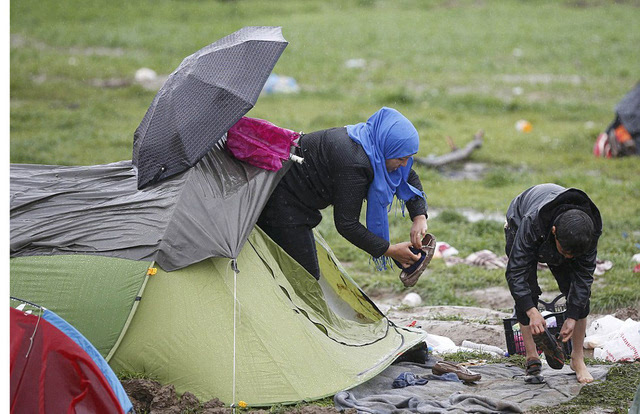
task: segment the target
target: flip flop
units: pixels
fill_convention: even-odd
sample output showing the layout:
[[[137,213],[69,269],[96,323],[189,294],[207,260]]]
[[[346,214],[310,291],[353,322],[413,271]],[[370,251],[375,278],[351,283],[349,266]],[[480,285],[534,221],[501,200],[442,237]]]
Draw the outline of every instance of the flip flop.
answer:
[[[524,378],[525,383],[532,384],[540,384],[545,382],[544,378],[541,374],[541,369],[542,365],[541,360],[536,358],[537,359],[528,360],[526,363],[526,371],[525,369],[526,374]]]
[[[436,240],[432,234],[427,233],[422,240],[422,246],[420,250],[410,246],[410,250],[415,254],[420,254],[420,259],[415,263],[405,268],[400,265],[400,263],[394,260],[395,262],[402,270],[399,277],[405,287],[413,287],[432,259],[435,252]]]
[[[558,370],[563,368],[565,356],[561,347],[554,336],[545,328],[544,332],[537,335],[533,335],[533,338],[536,345],[544,354],[548,364],[552,368]]]

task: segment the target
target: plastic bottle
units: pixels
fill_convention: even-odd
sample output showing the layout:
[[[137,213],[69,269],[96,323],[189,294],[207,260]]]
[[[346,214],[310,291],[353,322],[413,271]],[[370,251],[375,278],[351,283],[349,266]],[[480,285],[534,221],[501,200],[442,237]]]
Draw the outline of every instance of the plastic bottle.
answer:
[[[463,340],[461,346],[467,348],[478,350],[484,352],[488,352],[496,354],[503,356],[507,356],[508,354],[507,352],[500,348],[492,345],[480,344],[465,340]]]

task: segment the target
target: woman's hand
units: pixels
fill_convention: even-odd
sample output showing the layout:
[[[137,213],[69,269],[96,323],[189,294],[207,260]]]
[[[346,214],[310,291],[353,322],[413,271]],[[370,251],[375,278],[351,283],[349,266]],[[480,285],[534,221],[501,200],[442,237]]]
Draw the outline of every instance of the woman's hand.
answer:
[[[384,254],[385,256],[390,257],[398,261],[403,267],[407,267],[411,265],[420,259],[420,255],[415,254],[408,248],[413,244],[410,242],[403,242],[401,243],[393,244],[389,246],[388,250]]]
[[[413,224],[410,233],[410,237],[411,243],[414,247],[418,249],[422,248],[422,240],[427,233],[428,230],[427,219],[425,215],[419,215],[413,218]]]

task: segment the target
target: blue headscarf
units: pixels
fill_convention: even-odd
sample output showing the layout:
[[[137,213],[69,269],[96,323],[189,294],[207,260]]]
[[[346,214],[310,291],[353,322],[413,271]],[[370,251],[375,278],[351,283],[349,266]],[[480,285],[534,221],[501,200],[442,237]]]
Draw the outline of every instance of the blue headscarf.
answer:
[[[349,137],[361,145],[364,149],[374,170],[374,178],[368,190],[367,201],[366,224],[368,229],[375,234],[389,241],[388,210],[393,200],[394,195],[401,200],[403,204],[416,196],[424,197],[423,193],[406,182],[413,163],[412,156],[406,165],[391,172],[387,172],[385,160],[389,159],[406,157],[417,153],[419,146],[419,136],[417,131],[410,121],[395,109],[383,107],[369,118],[366,123],[346,126]]]

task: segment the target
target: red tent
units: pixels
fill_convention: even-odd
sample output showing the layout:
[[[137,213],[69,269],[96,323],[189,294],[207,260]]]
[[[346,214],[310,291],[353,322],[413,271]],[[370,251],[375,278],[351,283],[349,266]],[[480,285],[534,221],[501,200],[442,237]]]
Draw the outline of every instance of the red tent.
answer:
[[[104,372],[105,367],[113,374],[108,365],[100,367],[83,347],[57,326],[60,320],[80,336],[77,331],[52,312],[45,309],[40,315],[26,313],[10,307],[10,391],[11,413],[126,413]],[[124,393],[124,405],[129,412],[131,403]]]

